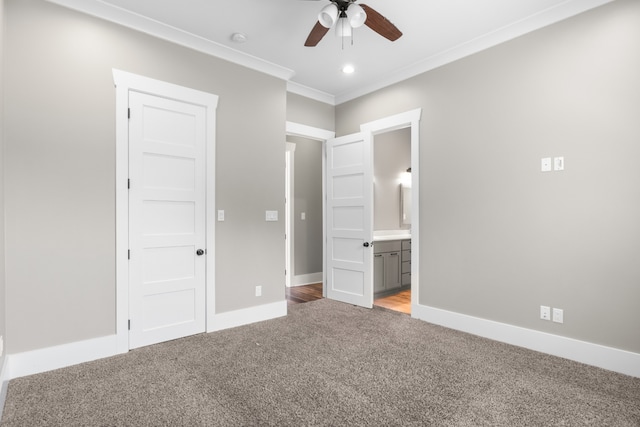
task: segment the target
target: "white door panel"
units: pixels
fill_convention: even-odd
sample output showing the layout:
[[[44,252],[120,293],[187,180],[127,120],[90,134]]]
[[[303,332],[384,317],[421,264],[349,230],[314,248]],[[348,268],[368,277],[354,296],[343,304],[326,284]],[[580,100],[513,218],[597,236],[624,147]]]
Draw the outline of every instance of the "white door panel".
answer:
[[[131,184],[129,195],[130,297],[130,349],[205,331],[205,257],[197,255],[197,249],[205,249],[205,156],[206,120],[204,107],[131,91],[129,99],[131,114],[129,130],[129,173]]]
[[[364,133],[359,133],[327,141],[327,255],[327,297],[333,299],[370,308],[373,304],[372,273],[372,248],[369,243],[372,239],[372,170],[371,135]]]

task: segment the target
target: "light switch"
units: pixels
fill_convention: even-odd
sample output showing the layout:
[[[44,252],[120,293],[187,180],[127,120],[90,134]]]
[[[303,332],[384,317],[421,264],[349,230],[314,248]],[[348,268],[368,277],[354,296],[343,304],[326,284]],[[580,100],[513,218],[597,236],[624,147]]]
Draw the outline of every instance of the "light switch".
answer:
[[[265,214],[265,220],[268,221],[278,221],[278,211],[266,211]]]
[[[564,170],[564,157],[555,157],[554,160],[554,170],[556,171],[560,171]]]
[[[218,210],[217,215],[218,222],[219,221],[224,221],[225,219],[225,211],[223,210]]]
[[[549,157],[545,158],[542,158],[541,161],[541,171],[543,172],[547,172],[552,170],[551,162],[551,158]]]
[[[305,220],[306,218],[306,214],[307,213],[303,212],[301,214],[301,220]]]

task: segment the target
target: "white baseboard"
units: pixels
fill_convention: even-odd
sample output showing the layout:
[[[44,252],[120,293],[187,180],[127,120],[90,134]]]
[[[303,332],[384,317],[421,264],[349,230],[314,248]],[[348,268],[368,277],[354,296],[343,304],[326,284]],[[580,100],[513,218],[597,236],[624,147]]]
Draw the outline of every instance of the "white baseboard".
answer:
[[[319,283],[323,282],[323,272],[318,272],[316,273],[312,273],[301,275],[296,275],[292,277],[291,283],[291,287],[300,286],[311,284]]]
[[[9,380],[8,373],[8,359],[5,355],[3,362],[0,366],[0,420],[2,420],[2,416],[5,402],[6,398],[8,384]]]
[[[287,314],[287,303],[284,299],[283,301],[227,312],[214,315],[213,322],[208,332],[218,331],[244,325],[271,319],[286,316]]]
[[[99,359],[112,356],[116,354],[116,335],[102,337],[25,352],[7,355],[9,361],[8,378],[11,379],[39,373],[74,365]]]
[[[117,350],[117,335],[111,335],[87,340],[19,353],[6,355],[0,376],[0,399],[4,399],[6,391],[6,383],[12,379],[57,369],[112,356],[119,354]],[[212,327],[208,332],[216,331],[279,317],[287,316],[287,302],[283,301],[216,315]]]
[[[412,316],[421,320],[502,342],[522,347],[605,369],[640,378],[640,354],[605,346],[511,325],[466,315],[423,305],[412,305]]]

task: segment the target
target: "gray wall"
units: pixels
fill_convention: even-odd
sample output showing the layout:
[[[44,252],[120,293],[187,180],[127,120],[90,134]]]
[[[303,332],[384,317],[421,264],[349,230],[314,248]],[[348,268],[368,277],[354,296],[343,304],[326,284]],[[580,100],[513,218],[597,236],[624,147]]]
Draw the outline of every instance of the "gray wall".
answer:
[[[295,160],[294,175],[294,268],[293,275],[299,275],[323,272],[323,238],[322,183],[322,142],[299,137],[288,136],[287,141],[295,143],[296,147],[294,155]],[[301,220],[301,214],[305,213],[305,220]]]
[[[402,176],[411,165],[411,139],[410,127],[380,134],[374,136],[374,164],[373,168],[374,180],[374,230],[392,230],[409,229],[410,225],[402,225],[400,211],[400,185]]]
[[[420,265],[419,303],[447,310],[640,353],[640,309],[640,220],[640,125],[640,1],[619,0],[342,105],[335,110],[338,135],[356,132],[362,123],[419,107],[423,109],[420,131]],[[540,304],[564,309],[564,325],[539,320]],[[540,173],[541,157],[565,156],[565,172]]]
[[[335,130],[335,110],[334,106],[292,93],[288,92],[286,97],[287,101],[287,106],[286,113],[288,121],[331,131]]]
[[[4,208],[4,102],[0,100],[0,332],[0,336],[5,337],[6,333],[6,307],[7,307],[5,295],[5,252],[4,237],[5,233]],[[0,99],[3,100],[4,88],[3,64],[4,52],[4,0],[0,0]],[[2,368],[6,351],[3,351],[0,355],[0,369]],[[2,412],[0,407],[0,413]]]
[[[220,95],[217,117],[216,208],[226,210],[226,222],[209,221],[216,226],[216,309],[218,313],[284,300],[284,221],[265,223],[264,210],[278,210],[283,218],[284,173],[283,169],[286,110],[286,85],[284,81],[39,0],[11,0],[6,3],[5,74],[6,283],[8,352],[16,353],[115,333],[115,189],[115,96],[112,67]],[[263,297],[254,297],[255,285],[263,285]]]

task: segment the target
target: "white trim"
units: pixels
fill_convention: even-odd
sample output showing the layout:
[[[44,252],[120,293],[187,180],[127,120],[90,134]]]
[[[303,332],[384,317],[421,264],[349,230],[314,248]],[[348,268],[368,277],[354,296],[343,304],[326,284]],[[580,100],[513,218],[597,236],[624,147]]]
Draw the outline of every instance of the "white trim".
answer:
[[[294,249],[295,235],[295,203],[294,199],[295,191],[295,184],[294,180],[295,172],[295,155],[296,143],[285,142],[285,174],[286,206],[285,229],[286,236],[285,267],[286,271],[285,278],[285,287],[291,286],[295,263],[295,253]]]
[[[299,95],[321,102],[334,106],[336,105],[336,101],[335,96],[327,93],[292,81],[287,81],[287,92],[293,93]]]
[[[0,420],[2,420],[3,411],[6,399],[7,393],[8,383],[10,379],[8,371],[9,367],[8,366],[8,357],[6,354],[0,367]]]
[[[128,253],[128,190],[127,186],[128,172],[128,120],[127,116],[129,92],[134,91],[155,95],[203,106],[206,110],[207,124],[206,147],[207,158],[206,179],[207,186],[206,201],[206,237],[207,259],[206,298],[207,333],[211,331],[210,327],[215,313],[215,156],[216,112],[219,96],[205,92],[172,84],[119,70],[112,69],[116,91],[116,323],[117,353],[126,353],[129,349],[128,325],[129,313],[129,287],[128,283],[129,273],[127,251]]]
[[[412,317],[432,323],[487,338],[594,366],[640,378],[640,354],[596,344],[516,326],[422,305],[412,306]]]
[[[420,129],[420,121],[422,108],[412,110],[363,124],[360,126],[361,132],[368,132],[374,135],[382,133],[405,128],[410,127],[411,131],[411,165],[412,171],[411,175],[412,185],[411,234],[412,238],[411,245],[411,297],[412,317],[415,317],[414,310],[418,303],[419,299],[419,295],[420,235],[419,219],[420,193],[419,185],[420,173],[420,155],[419,151],[420,143],[419,133]]]
[[[11,379],[44,372],[92,361],[111,356],[117,354],[117,339],[116,335],[102,337],[30,351],[8,355],[9,361],[9,367],[8,378]]]
[[[272,319],[287,316],[287,300],[262,305],[218,314],[213,318],[212,331],[218,331]]]
[[[49,2],[109,21],[176,44],[261,72],[285,80],[292,78],[295,72],[290,69],[242,52],[166,24],[99,0],[48,0]]]
[[[336,106],[341,104],[424,73],[434,69],[516,38],[586,11],[613,1],[614,0],[568,0],[516,22],[465,42],[459,45],[421,60],[407,67],[388,73],[386,77],[371,84],[360,86],[334,96]]]
[[[297,286],[301,286],[323,282],[323,272],[315,272],[317,273],[312,273],[293,276],[293,278],[291,286],[293,287]]]
[[[335,137],[335,132],[327,130],[293,122],[287,121],[286,124],[286,135],[298,136],[320,141],[325,141]]]

